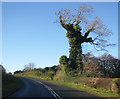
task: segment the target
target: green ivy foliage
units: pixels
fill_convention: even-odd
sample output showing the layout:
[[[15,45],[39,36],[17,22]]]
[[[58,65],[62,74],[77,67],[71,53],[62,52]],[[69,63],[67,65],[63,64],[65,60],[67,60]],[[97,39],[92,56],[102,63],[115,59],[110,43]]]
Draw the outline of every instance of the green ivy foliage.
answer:
[[[59,63],[62,65],[67,65],[68,64],[68,60],[67,56],[63,55],[62,55],[59,60]]]

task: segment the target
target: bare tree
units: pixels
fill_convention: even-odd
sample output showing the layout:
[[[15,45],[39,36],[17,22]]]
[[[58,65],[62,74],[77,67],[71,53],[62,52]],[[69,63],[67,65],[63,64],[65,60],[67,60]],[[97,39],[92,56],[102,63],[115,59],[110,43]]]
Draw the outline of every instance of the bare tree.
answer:
[[[29,63],[29,67],[32,71],[35,67],[35,64],[32,62]]]
[[[104,54],[100,57],[99,58],[102,68],[102,70],[104,74],[105,77],[120,77],[119,74],[120,76],[120,60],[117,59],[110,55],[111,54],[106,53]]]
[[[83,59],[84,67],[84,73],[85,73],[87,77],[102,77],[103,75],[102,70],[100,64],[99,59],[89,53],[88,53],[86,54],[85,54]]]
[[[25,65],[23,71],[30,71],[34,69],[35,68],[35,64],[32,62],[31,62],[27,65]]]

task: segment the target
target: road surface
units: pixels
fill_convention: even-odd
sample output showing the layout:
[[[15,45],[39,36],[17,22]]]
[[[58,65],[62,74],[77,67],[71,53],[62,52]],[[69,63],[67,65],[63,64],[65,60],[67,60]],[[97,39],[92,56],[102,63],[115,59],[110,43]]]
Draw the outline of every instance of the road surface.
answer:
[[[70,99],[70,98],[75,99],[87,99],[85,98],[90,99],[88,98],[95,99],[104,99],[96,96],[83,91],[72,88],[62,85],[57,84],[52,82],[40,79],[29,77],[20,77],[20,78],[23,82],[24,84],[22,88],[10,96],[8,96],[12,98],[15,97],[13,98],[18,97],[16,98],[21,97],[37,97],[41,99],[42,98],[46,98],[51,99],[49,98],[56,99],[65,99],[63,98],[67,99],[65,98]]]

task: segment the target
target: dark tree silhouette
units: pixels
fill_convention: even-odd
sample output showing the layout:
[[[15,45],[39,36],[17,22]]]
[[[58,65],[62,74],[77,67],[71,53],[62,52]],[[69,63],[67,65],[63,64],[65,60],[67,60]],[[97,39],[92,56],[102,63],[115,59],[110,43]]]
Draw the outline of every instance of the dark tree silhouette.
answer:
[[[69,40],[70,49],[69,52],[69,59],[70,65],[69,67],[73,70],[75,70],[82,73],[83,69],[82,56],[82,44],[85,43],[89,43],[94,46],[96,50],[105,50],[105,47],[112,45],[113,44],[107,44],[107,40],[106,37],[110,35],[113,32],[109,31],[109,30],[98,17],[96,17],[91,21],[90,22],[91,13],[93,9],[94,8],[92,8],[86,4],[79,6],[78,10],[76,10],[71,13],[72,12],[68,9],[63,10],[62,8],[57,14],[56,12],[56,14],[58,18],[57,22],[59,22],[62,27],[67,31],[66,36]],[[83,25],[85,27],[82,29]]]

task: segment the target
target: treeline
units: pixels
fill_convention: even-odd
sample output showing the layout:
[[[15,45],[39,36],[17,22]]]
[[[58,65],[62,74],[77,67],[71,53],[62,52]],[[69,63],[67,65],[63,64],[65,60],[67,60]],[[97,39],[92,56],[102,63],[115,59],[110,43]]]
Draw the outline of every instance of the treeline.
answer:
[[[83,59],[84,67],[84,74],[86,74],[88,78],[89,77],[99,77],[114,78],[119,78],[120,76],[120,60],[119,60],[115,58],[111,55],[107,53],[106,53],[101,56],[97,58],[98,57],[95,57],[89,53],[88,54],[87,53]]]
[[[24,65],[24,69],[22,70],[18,70],[14,72],[14,74],[21,73],[29,71],[31,71],[35,70],[35,64],[31,62],[31,63],[26,64],[28,65]]]
[[[18,70],[14,72],[14,75],[27,72],[31,72],[31,71],[36,73],[37,76],[41,76],[43,74],[50,77],[51,78],[55,75],[57,71],[61,70],[61,66],[59,65],[55,65],[51,67],[46,67],[42,69],[43,68],[37,68],[31,69],[27,67],[26,69],[26,67],[22,70]],[[27,69],[28,69],[28,70],[27,71]]]
[[[107,53],[106,53],[99,57],[95,57],[95,56],[89,53],[85,54],[84,54],[82,59],[83,65],[83,73],[80,75],[76,75],[75,71],[76,72],[77,71],[72,70],[72,71],[70,74],[69,71],[67,73],[67,69],[69,69],[69,67],[66,68],[62,65],[61,64],[52,66],[53,67],[45,67],[44,69],[40,68],[33,68],[33,65],[31,70],[30,67],[32,65],[28,65],[28,67],[24,66],[26,67],[22,70],[15,71],[14,74],[26,72],[31,71],[36,71],[37,76],[40,76],[44,74],[49,75],[47,76],[51,77],[52,80],[53,78],[56,74],[57,72],[62,71],[63,71],[63,73],[67,76],[75,77],[77,76],[84,77],[82,76],[87,77],[93,77],[108,78],[119,78],[120,76],[120,60],[119,60],[115,58],[111,55]],[[62,60],[63,62],[67,60],[65,58],[64,61]]]

